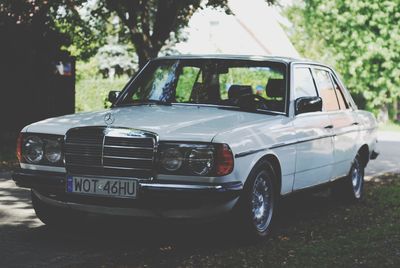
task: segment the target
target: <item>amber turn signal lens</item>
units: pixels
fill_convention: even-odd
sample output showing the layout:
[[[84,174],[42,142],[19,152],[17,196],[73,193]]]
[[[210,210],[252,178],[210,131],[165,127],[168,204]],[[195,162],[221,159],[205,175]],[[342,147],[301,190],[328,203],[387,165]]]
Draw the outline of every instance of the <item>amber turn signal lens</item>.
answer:
[[[22,134],[20,133],[17,139],[17,141],[16,154],[19,161],[20,163],[22,159],[22,143],[23,137],[22,139]]]

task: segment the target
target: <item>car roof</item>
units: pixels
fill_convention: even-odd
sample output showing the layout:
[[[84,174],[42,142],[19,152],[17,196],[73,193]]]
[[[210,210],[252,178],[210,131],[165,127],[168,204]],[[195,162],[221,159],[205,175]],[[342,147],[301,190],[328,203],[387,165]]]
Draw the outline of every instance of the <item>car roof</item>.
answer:
[[[155,59],[171,59],[175,60],[184,59],[217,59],[240,60],[263,61],[273,61],[287,63],[293,63],[297,62],[302,63],[311,63],[313,64],[324,65],[319,63],[305,59],[300,59],[289,57],[277,56],[267,55],[269,56],[261,55],[240,55],[220,54],[188,54],[184,55],[178,55],[162,56]]]

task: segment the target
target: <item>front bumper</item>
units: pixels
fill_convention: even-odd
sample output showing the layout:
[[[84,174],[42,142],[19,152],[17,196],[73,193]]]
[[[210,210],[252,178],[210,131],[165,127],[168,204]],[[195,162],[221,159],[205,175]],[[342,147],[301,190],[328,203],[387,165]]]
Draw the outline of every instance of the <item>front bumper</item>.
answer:
[[[72,194],[66,192],[66,173],[60,173],[21,169],[14,172],[12,177],[18,186],[33,189],[35,194],[44,202],[54,206],[65,207],[90,213],[158,218],[210,218],[231,210],[236,203],[244,186],[240,181],[216,184],[177,183],[172,181],[144,180],[139,181],[139,193],[137,199],[123,199],[119,198],[87,196]]]

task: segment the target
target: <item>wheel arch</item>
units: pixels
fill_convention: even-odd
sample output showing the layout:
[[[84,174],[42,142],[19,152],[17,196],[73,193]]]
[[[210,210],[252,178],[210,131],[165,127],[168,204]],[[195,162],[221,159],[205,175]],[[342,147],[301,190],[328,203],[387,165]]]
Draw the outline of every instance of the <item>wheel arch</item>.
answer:
[[[277,156],[272,153],[267,153],[267,154],[261,157],[256,163],[253,167],[253,168],[261,162],[264,161],[268,161],[271,165],[274,172],[276,176],[277,188],[276,187],[277,193],[277,194],[281,195],[282,181],[282,174],[280,162]]]
[[[357,153],[360,155],[363,166],[366,167],[367,163],[368,165],[369,159],[369,146],[366,144],[365,144],[361,146]]]

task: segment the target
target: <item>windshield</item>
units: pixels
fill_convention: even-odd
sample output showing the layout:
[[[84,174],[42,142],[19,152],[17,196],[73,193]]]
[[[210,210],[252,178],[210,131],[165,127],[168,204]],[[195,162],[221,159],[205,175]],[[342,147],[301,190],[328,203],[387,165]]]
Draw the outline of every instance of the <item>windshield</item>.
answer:
[[[235,107],[250,110],[260,110],[284,112],[286,101],[285,65],[281,63],[240,60],[194,59],[182,60],[157,60],[150,62],[140,74],[126,90],[116,106],[150,103],[163,104],[179,103],[217,105],[225,107]]]

